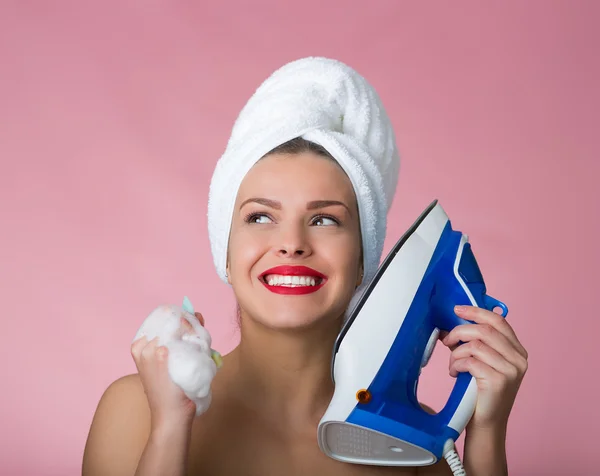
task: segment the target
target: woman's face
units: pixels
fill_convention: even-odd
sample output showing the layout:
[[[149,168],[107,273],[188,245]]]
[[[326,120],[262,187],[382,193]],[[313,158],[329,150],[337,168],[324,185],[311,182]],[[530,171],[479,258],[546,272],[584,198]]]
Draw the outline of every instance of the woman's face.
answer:
[[[244,178],[236,198],[229,243],[227,272],[242,313],[242,320],[249,317],[273,328],[290,328],[310,325],[325,319],[335,319],[343,315],[362,274],[360,230],[356,198],[350,180],[336,162],[312,153],[304,153],[296,155],[270,155],[257,162]]]

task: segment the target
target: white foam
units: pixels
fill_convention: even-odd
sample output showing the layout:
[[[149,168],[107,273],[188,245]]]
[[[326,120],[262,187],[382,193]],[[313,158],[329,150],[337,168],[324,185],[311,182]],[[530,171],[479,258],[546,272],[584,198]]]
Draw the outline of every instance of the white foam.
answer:
[[[211,340],[210,334],[200,323],[196,316],[175,305],[162,305],[152,311],[139,328],[133,342],[145,336],[149,341],[159,336],[158,345],[167,347],[169,351],[168,356],[168,370],[171,378],[196,405],[196,415],[202,414],[209,408],[211,401],[211,383],[217,372],[217,366],[212,357]],[[185,319],[191,326],[182,323],[181,318]]]

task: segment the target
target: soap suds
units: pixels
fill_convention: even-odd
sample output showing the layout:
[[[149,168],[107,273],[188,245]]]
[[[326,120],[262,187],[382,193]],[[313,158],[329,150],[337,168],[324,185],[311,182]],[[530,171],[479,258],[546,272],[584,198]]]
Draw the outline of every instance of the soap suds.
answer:
[[[172,381],[182,389],[188,398],[196,403],[196,416],[203,413],[209,408],[212,396],[211,391],[211,383],[217,372],[217,365],[213,359],[212,341],[209,333],[200,323],[196,317],[179,306],[173,305],[161,305],[154,310],[144,321],[137,332],[133,342],[145,336],[149,341],[159,336],[158,346],[167,346],[169,351],[168,358],[168,371]]]

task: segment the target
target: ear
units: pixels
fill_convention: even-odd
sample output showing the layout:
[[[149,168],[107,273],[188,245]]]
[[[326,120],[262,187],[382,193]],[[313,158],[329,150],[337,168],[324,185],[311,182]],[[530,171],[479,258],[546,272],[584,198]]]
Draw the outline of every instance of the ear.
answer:
[[[362,262],[362,259],[359,267],[359,271],[356,286],[357,288],[362,284],[364,273]]]

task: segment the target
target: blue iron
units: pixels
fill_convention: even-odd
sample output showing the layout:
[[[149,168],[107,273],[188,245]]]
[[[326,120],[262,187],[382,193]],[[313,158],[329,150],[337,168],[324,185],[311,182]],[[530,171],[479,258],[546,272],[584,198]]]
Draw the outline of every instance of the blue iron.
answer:
[[[318,443],[323,452],[334,459],[351,463],[390,466],[424,466],[434,464],[444,456],[455,470],[460,464],[453,445],[465,428],[475,409],[477,393],[476,380],[468,373],[459,373],[445,406],[438,414],[431,414],[423,409],[417,399],[417,387],[422,368],[428,363],[441,330],[449,331],[458,325],[470,322],[457,317],[453,306],[462,304],[492,309],[499,307],[504,318],[509,312],[505,304],[487,295],[485,283],[466,235],[452,229],[451,222],[438,201],[434,200],[396,244],[380,266],[376,275],[350,314],[335,343],[332,362],[332,376],[335,386],[333,398],[318,427]]]

